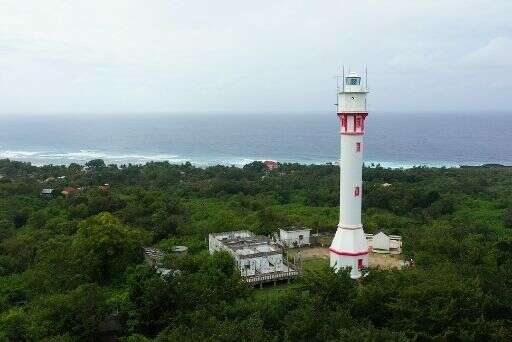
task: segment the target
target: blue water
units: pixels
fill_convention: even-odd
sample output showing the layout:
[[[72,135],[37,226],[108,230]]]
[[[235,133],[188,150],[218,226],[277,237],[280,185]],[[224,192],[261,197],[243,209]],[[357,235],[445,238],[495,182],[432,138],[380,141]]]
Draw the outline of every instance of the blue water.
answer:
[[[151,160],[179,163],[188,161],[200,166],[216,164],[241,165],[256,160],[272,159],[284,162],[317,163],[335,162],[339,152],[338,119],[334,113],[272,114],[246,113],[242,114],[209,114],[100,116],[4,117],[0,119],[0,157],[29,162],[38,165],[50,163],[57,164],[82,163],[95,158],[102,158],[111,163],[144,163]],[[512,165],[512,115],[504,113],[488,114],[479,117],[473,114],[434,113],[414,114],[375,113],[371,112],[366,122],[365,151],[365,162],[394,167],[420,165],[449,166],[497,163]]]

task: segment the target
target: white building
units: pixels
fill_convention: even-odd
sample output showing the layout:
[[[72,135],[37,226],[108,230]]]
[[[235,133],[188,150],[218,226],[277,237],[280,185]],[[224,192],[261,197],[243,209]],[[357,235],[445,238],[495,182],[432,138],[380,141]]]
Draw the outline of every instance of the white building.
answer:
[[[366,104],[367,86],[362,84],[360,76],[350,71],[347,77],[343,71],[342,86],[338,85],[337,113],[340,123],[340,139],[341,145],[340,168],[340,219],[336,233],[330,248],[330,264],[336,271],[342,268],[351,268],[351,277],[355,279],[361,277],[361,268],[368,266],[368,255],[369,251],[361,220],[362,175],[363,155],[364,146],[363,142],[365,121],[368,114]]]
[[[241,274],[248,283],[260,283],[282,279],[288,279],[295,276],[299,273],[284,260],[281,249],[276,245],[271,243],[269,238],[262,236],[257,236],[248,231],[236,231],[229,232],[209,234],[209,252],[212,254],[218,251],[226,251],[232,255]]]
[[[311,229],[304,228],[302,229],[287,230],[281,229],[279,231],[279,239],[283,245],[290,248],[306,246],[310,246],[310,233]]]
[[[382,232],[379,232],[373,236],[372,245],[372,249],[376,250],[380,250],[389,251],[390,247],[390,241],[391,241],[389,236]]]
[[[368,244],[372,250],[373,253],[378,253],[401,254],[402,250],[402,237],[397,235],[388,235],[383,232],[380,232],[374,235],[370,234],[366,234],[366,237]]]
[[[54,193],[54,189],[52,188],[44,188],[46,189],[42,189],[41,194],[44,197],[53,197]]]

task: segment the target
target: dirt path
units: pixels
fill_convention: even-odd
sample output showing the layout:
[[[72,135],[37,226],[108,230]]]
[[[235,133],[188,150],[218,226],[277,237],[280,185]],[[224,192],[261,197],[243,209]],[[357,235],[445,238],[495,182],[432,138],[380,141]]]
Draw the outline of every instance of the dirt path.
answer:
[[[292,259],[300,254],[300,258],[304,260],[317,259],[322,259],[329,260],[329,252],[328,248],[324,247],[303,247],[305,248],[289,249],[287,251],[288,256]],[[377,267],[385,269],[396,268],[401,269],[400,255],[396,255],[375,253],[369,253],[369,261],[370,267]]]

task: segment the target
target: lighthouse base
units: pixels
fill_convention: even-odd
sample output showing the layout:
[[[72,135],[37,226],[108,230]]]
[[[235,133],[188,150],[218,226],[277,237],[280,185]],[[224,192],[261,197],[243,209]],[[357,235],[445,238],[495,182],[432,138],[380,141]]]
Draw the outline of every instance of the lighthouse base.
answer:
[[[350,268],[350,275],[352,279],[357,279],[362,276],[361,269],[368,266],[368,246],[362,226],[355,228],[338,228],[330,248],[330,265],[336,272],[342,269]]]

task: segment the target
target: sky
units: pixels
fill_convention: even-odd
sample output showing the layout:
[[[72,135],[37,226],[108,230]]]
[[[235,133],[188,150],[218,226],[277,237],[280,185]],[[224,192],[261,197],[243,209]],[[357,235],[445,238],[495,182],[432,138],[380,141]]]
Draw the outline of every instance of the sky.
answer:
[[[166,0],[73,0],[0,0],[0,116],[31,114],[93,115],[98,114],[212,112],[301,112],[334,110],[336,86],[334,77],[343,65],[362,72],[368,66],[370,110],[409,112],[445,111],[450,112],[510,111],[512,90],[512,0],[415,0],[371,1],[299,0],[261,1],[193,0],[180,1]]]

